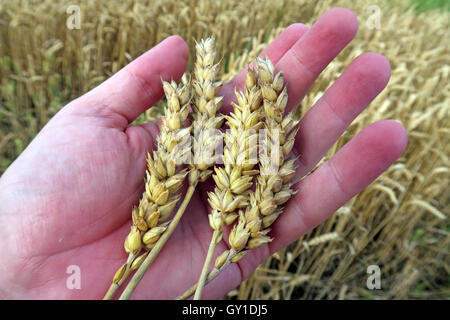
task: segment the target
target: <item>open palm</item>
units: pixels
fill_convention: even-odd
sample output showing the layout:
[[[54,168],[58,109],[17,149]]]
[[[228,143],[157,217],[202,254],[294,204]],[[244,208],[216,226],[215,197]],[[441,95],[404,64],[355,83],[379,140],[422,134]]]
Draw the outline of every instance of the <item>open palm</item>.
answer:
[[[132,206],[137,203],[142,195],[145,169],[145,153],[153,147],[158,130],[156,123],[128,126],[132,121],[161,98],[163,93],[160,78],[179,80],[186,67],[189,49],[180,37],[173,35],[131,63],[101,85],[65,106],[43,129],[0,179],[0,237],[2,244],[0,255],[0,298],[49,299],[99,299],[104,295],[116,270],[127,259],[122,242],[129,231]],[[249,253],[239,264],[232,264],[216,279],[205,287],[203,298],[219,298],[235,287],[271,254],[295,240],[327,218],[349,199],[363,189],[397,159],[404,150],[407,140],[404,128],[395,121],[384,120],[367,127],[342,148],[335,156],[298,184],[298,192],[288,203],[284,212],[272,227],[273,242]],[[390,72],[389,62],[377,53],[366,53],[357,58],[302,119],[294,150],[299,156],[298,173],[301,177],[310,171],[355,118],[387,84]],[[346,9],[337,8],[328,11],[309,29],[303,24],[290,25],[262,54],[270,58],[277,70],[282,70],[288,83],[288,109],[297,106],[318,75],[355,35],[358,23],[353,13]],[[212,233],[207,220],[208,208],[205,191],[213,186],[209,182],[199,185],[178,227],[134,293],[133,298],[173,299],[197,281]],[[246,70],[222,88],[225,110],[234,98],[234,88],[243,88]],[[81,273],[81,289],[67,288],[68,269],[72,265],[78,266]],[[228,247],[223,241],[216,251],[217,255]]]

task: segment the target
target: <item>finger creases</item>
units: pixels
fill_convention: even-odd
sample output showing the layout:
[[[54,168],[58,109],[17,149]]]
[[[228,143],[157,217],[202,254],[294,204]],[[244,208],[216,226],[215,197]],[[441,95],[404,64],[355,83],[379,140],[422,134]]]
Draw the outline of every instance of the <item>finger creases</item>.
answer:
[[[304,116],[300,123],[296,141],[294,147],[296,153],[301,157],[302,161],[297,171],[298,175],[302,176],[312,169],[316,164],[338,139],[355,118],[359,115],[384,88],[389,80],[390,72],[389,63],[385,57],[376,53],[365,53],[354,60],[336,81]]]

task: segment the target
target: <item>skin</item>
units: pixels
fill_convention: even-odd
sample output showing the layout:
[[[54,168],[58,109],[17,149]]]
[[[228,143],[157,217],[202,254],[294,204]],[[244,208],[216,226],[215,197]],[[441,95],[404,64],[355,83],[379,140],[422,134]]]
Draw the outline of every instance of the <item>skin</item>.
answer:
[[[143,179],[146,168],[144,154],[153,147],[158,130],[155,123],[133,126],[128,126],[136,117],[158,101],[163,94],[160,78],[179,80],[186,67],[189,52],[186,43],[178,36],[171,36],[141,56],[96,88],[68,104],[54,116],[0,179],[0,236],[2,243],[0,254],[0,297],[7,299],[101,299],[108,287],[115,272],[126,259],[122,242],[129,231],[132,206],[138,203],[143,191]],[[407,142],[406,130],[397,121],[381,120],[368,126],[360,132],[328,161],[298,184],[298,194],[292,197],[271,231],[273,242],[249,253],[240,263],[231,265],[216,279],[205,287],[203,299],[218,299],[235,287],[271,254],[294,241],[326,219],[348,200],[361,191],[392,164],[403,152]],[[339,78],[301,120],[294,151],[299,157],[298,176],[308,173],[351,123],[385,87],[390,75],[390,66],[386,58],[376,53],[364,53],[353,61]],[[358,24],[355,15],[348,9],[336,8],[327,11],[310,29],[302,24],[292,24],[262,53],[270,58],[278,70],[282,70],[288,83],[289,109],[298,104],[322,70],[355,36]],[[173,299],[197,282],[212,232],[208,224],[206,191],[212,188],[211,182],[199,186],[180,224],[134,293],[133,299]],[[233,87],[242,88],[246,70],[221,89],[225,99],[224,110],[229,110],[229,104],[234,98]],[[69,265],[78,265],[81,271],[81,290],[69,290],[66,286]],[[228,247],[224,241],[217,246],[216,256]]]

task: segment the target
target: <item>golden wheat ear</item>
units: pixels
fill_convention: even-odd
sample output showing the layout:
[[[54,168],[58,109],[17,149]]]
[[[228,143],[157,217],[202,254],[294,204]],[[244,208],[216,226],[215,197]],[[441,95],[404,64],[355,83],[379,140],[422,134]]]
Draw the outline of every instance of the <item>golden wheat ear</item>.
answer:
[[[209,216],[210,227],[214,230],[207,255],[202,270],[194,299],[200,299],[201,295],[216,246],[222,239],[222,230],[225,225],[231,225],[239,215],[239,212],[249,204],[250,189],[253,185],[253,175],[259,171],[253,169],[257,164],[256,156],[258,143],[258,131],[262,126],[261,117],[262,95],[258,85],[256,74],[253,70],[249,70],[246,79],[246,87],[244,92],[235,92],[238,103],[232,103],[233,112],[225,117],[228,130],[223,134],[225,145],[223,156],[224,167],[215,166],[213,178],[216,186],[213,192],[209,192],[209,202],[211,206],[211,212]],[[237,234],[234,243],[246,243],[245,234]]]
[[[212,271],[208,273],[206,263],[203,268],[201,277],[198,283],[177,299],[186,299],[195,292],[194,299],[199,299],[204,285],[213,279],[230,264],[239,262],[249,250],[257,248],[273,240],[268,235],[270,226],[283,211],[283,206],[295,192],[292,188],[292,179],[296,171],[295,160],[287,158],[292,149],[298,123],[292,112],[283,117],[287,102],[287,93],[282,72],[274,74],[274,68],[269,59],[256,59],[257,71],[255,80],[253,70],[248,73],[246,95],[237,94],[239,105],[235,105],[235,112],[227,118],[229,127],[246,128],[246,124],[252,128],[260,128],[263,124],[266,135],[265,139],[258,139],[260,152],[259,167],[255,190],[246,192],[245,197],[242,201],[243,205],[235,205],[230,213],[226,208],[234,201],[232,189],[230,187],[235,167],[230,166],[228,176],[227,165],[215,174],[216,191],[210,194],[210,203],[213,209],[210,215],[210,223],[214,231],[213,238],[209,249],[214,248],[221,235],[221,229],[228,216],[232,216],[231,223],[239,216],[238,222],[234,226],[229,235],[229,242],[231,249],[227,250],[217,257]],[[262,99],[262,108],[254,107],[255,112],[264,109],[264,123],[248,121],[252,118],[252,109],[250,101],[261,101],[249,93],[253,92],[248,86],[258,87]],[[232,135],[226,139],[237,146],[240,146],[240,139]],[[244,150],[235,147],[236,156],[250,150]],[[235,160],[232,152],[228,153],[224,152],[231,160]],[[207,255],[208,268],[213,253]],[[227,192],[232,195],[227,198],[222,194]],[[252,172],[253,166],[243,167]],[[244,121],[240,121],[246,115],[250,116]],[[246,187],[242,187],[242,191],[247,191]],[[271,155],[277,155],[275,160]],[[237,208],[238,214],[234,213]]]
[[[168,225],[145,232],[144,244],[152,250],[143,260],[134,276],[120,297],[120,299],[128,299],[145,273],[152,263],[180,221],[199,181],[204,181],[213,173],[209,168],[214,164],[212,155],[200,154],[200,161],[193,149],[203,153],[207,150],[215,151],[221,140],[215,135],[203,134],[209,130],[215,130],[221,127],[223,122],[223,117],[217,113],[222,103],[222,97],[217,96],[223,82],[215,80],[220,69],[219,64],[215,64],[216,51],[214,38],[208,38],[196,43],[196,62],[194,68],[194,76],[192,81],[185,80],[186,84],[191,82],[193,91],[193,98],[190,104],[193,110],[191,114],[191,123],[189,135],[190,142],[188,151],[192,158],[188,170],[180,171],[184,178],[188,173],[188,188],[184,198],[175,215]],[[183,119],[178,118],[169,107],[162,124],[171,128],[180,127],[188,114],[187,108],[177,106],[182,110]],[[173,85],[165,84],[165,91],[171,95],[167,102],[177,105],[177,100],[173,93]],[[187,99],[191,97],[184,88],[177,93]],[[178,188],[180,179],[175,179],[173,188]],[[169,142],[174,141],[174,136],[168,143],[167,147],[172,148],[176,147]],[[186,100],[186,107],[189,100]],[[157,167],[153,167],[157,172]],[[172,211],[172,205],[169,210]]]
[[[132,209],[132,223],[131,230],[124,242],[124,249],[129,255],[128,259],[119,269],[114,276],[111,285],[103,299],[112,299],[119,288],[132,272],[141,266],[158,241],[167,230],[170,224],[166,221],[170,216],[180,197],[177,193],[188,173],[187,169],[181,169],[181,164],[177,160],[185,150],[184,145],[184,137],[190,135],[190,127],[184,127],[188,114],[191,96],[190,91],[190,83],[187,77],[183,76],[182,81],[178,84],[173,81],[169,82],[162,81],[163,87],[167,101],[167,105],[158,136],[156,149],[151,153],[147,153],[147,169],[145,183],[145,190],[138,205]]]

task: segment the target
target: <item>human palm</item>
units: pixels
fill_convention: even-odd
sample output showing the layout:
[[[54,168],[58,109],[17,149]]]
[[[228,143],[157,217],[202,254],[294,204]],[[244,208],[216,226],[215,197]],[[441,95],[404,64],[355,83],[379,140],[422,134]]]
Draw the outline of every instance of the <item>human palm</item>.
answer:
[[[0,179],[0,236],[3,246],[0,256],[0,294],[2,298],[51,299],[99,299],[104,295],[116,270],[127,258],[122,244],[130,228],[131,207],[141,198],[146,166],[144,154],[153,147],[158,131],[157,125],[153,123],[134,126],[129,125],[135,118],[162,97],[160,78],[178,80],[186,68],[188,49],[181,37],[174,36],[167,39],[134,61],[98,87],[65,106],[43,129]],[[271,254],[295,240],[327,218],[349,199],[363,189],[403,153],[407,140],[404,128],[395,121],[383,120],[366,127],[332,158],[298,184],[298,193],[292,197],[271,231],[273,242],[248,253],[240,263],[231,265],[216,279],[205,287],[203,297],[219,298],[235,287]],[[303,176],[310,171],[355,118],[388,83],[390,68],[386,58],[376,53],[366,53],[357,58],[302,119],[294,150],[299,157],[298,176]],[[278,70],[282,70],[288,83],[288,109],[298,105],[316,77],[356,34],[357,24],[354,14],[346,9],[337,8],[328,11],[309,29],[303,24],[292,24],[264,50],[263,55],[268,56]],[[197,281],[212,233],[207,219],[208,207],[205,190],[212,187],[211,181],[199,185],[179,225],[135,291],[133,297],[143,299],[173,299]],[[243,88],[246,69],[224,86],[220,94],[224,96],[224,110],[228,109],[234,95],[234,87]],[[67,268],[72,265],[80,266],[81,289],[67,288]],[[228,247],[223,240],[215,251],[219,254]]]

